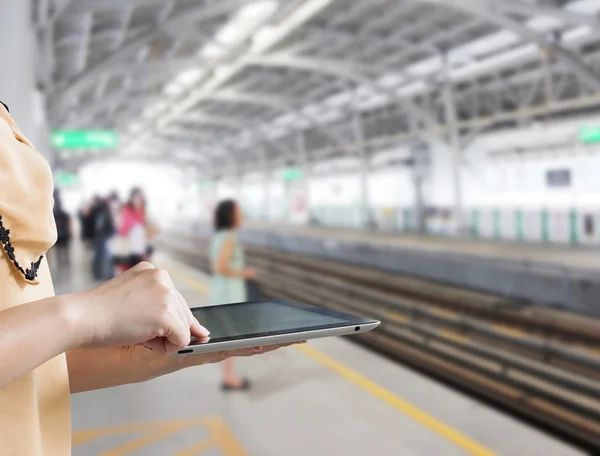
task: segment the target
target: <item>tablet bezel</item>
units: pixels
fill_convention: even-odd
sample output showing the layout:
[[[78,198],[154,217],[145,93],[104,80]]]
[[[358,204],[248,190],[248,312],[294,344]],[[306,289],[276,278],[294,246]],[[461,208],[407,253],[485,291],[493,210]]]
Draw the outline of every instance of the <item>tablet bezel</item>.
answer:
[[[376,320],[360,317],[328,309],[281,299],[266,299],[261,300],[192,308],[191,311],[199,310],[218,307],[222,308],[230,306],[250,305],[267,302],[273,302],[300,310],[307,311],[343,320],[343,322],[295,328],[284,330],[245,334],[228,337],[210,338],[209,342],[202,342],[193,340],[188,346],[190,348],[249,339],[253,339],[309,332],[338,328],[378,324],[380,323]]]

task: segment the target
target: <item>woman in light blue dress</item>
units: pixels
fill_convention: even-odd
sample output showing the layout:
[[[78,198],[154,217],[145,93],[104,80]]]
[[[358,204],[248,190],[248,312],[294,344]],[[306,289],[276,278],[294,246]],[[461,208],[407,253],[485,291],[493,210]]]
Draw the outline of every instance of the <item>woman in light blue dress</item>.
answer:
[[[213,274],[211,282],[210,305],[217,305],[247,301],[246,280],[254,278],[256,274],[254,270],[245,266],[245,259],[243,250],[237,239],[236,233],[243,221],[242,213],[237,203],[232,200],[226,200],[219,203],[215,211],[214,221],[215,233],[211,243],[210,254]],[[250,385],[248,380],[241,377],[236,373],[233,359],[228,359],[223,362],[224,372],[222,387],[225,391],[238,390],[247,390]]]

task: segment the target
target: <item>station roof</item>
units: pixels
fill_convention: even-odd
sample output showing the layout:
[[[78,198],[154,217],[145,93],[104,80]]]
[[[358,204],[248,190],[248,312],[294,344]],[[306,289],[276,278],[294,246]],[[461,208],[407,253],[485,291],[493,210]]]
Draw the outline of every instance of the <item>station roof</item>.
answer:
[[[520,120],[598,107],[600,103],[600,2],[593,0],[253,0],[37,0],[36,19],[44,41],[39,51],[45,64],[39,76],[51,108],[50,117],[53,128],[117,129],[122,137],[118,156],[152,159],[165,158],[219,172],[275,166],[311,159],[361,154],[393,146],[399,142],[448,133],[448,124],[456,125],[464,143],[483,129]]]

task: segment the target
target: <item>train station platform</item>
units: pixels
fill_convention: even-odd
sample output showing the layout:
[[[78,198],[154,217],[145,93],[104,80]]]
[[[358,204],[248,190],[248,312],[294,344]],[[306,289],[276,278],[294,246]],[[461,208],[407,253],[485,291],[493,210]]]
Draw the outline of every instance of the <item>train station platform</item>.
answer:
[[[525,304],[531,303],[600,317],[600,250],[592,247],[573,247],[500,241],[492,241],[383,232],[325,228],[299,225],[258,223],[253,222],[247,224],[240,237],[248,245],[297,253],[423,279],[498,295],[517,300]],[[210,228],[206,226],[185,227],[182,231],[209,236]]]
[[[505,261],[543,265],[573,272],[596,274],[600,272],[600,248],[587,245],[576,247],[563,245],[489,240],[468,238],[422,235],[406,233],[401,234],[392,232],[345,229],[286,224],[272,224],[251,222],[246,225],[249,231],[267,231],[285,235],[296,235],[339,240],[344,242],[377,245],[411,250],[440,255],[450,254]]]
[[[584,453],[549,435],[489,406],[345,339],[324,339],[301,347],[282,350],[264,356],[238,360],[240,372],[252,380],[253,388],[247,393],[223,393],[219,390],[220,370],[218,365],[209,365],[184,371],[146,383],[75,395],[72,399],[74,456],[108,455],[180,456],[189,455],[257,456],[303,455],[352,456],[356,455],[395,456],[467,455],[574,456]],[[159,252],[153,262],[167,270],[191,307],[205,305],[209,282],[206,275]],[[95,285],[88,277],[90,253],[77,246],[71,268],[54,269],[56,290],[62,293],[80,290]]]

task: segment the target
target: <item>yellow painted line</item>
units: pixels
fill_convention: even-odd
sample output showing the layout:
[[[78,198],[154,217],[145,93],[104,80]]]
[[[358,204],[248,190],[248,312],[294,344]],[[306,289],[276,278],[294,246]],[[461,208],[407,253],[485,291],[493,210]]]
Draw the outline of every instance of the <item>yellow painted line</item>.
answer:
[[[423,411],[367,378],[307,345],[295,346],[299,351],[345,378],[361,388],[377,397],[399,411],[452,442],[474,456],[495,456],[494,452]],[[181,271],[169,265],[166,269],[177,278],[189,284],[202,293],[208,294],[208,288]],[[401,314],[393,313],[395,318],[401,318]]]
[[[200,443],[178,453],[174,456],[195,456],[212,448],[218,448],[223,456],[248,456],[248,454],[222,420],[213,418],[206,420],[205,424],[209,431],[210,438],[206,441]]]
[[[205,295],[209,295],[209,289],[206,285],[199,281],[194,279],[176,267],[171,264],[161,264],[161,267],[164,267],[169,273],[171,275],[177,279],[185,283],[201,293]]]
[[[122,456],[133,452],[145,447],[147,447],[153,443],[164,439],[184,429],[189,426],[178,424],[173,425],[167,425],[151,433],[128,442],[103,453],[101,456]]]
[[[396,409],[440,435],[464,449],[470,454],[477,456],[494,456],[495,453],[449,426],[421,410],[365,377],[307,345],[302,345],[295,347],[300,351],[326,367],[377,397]]]
[[[73,434],[72,442],[74,446],[82,445],[98,438],[116,435],[144,433],[145,435],[121,445],[101,454],[101,456],[122,456],[141,449],[181,431],[196,427],[205,427],[208,432],[208,438],[177,454],[176,456],[189,456],[196,455],[209,449],[215,448],[224,456],[248,456],[248,454],[223,420],[217,417],[209,417],[200,419],[182,420],[157,423],[126,425],[109,427],[77,432]]]

